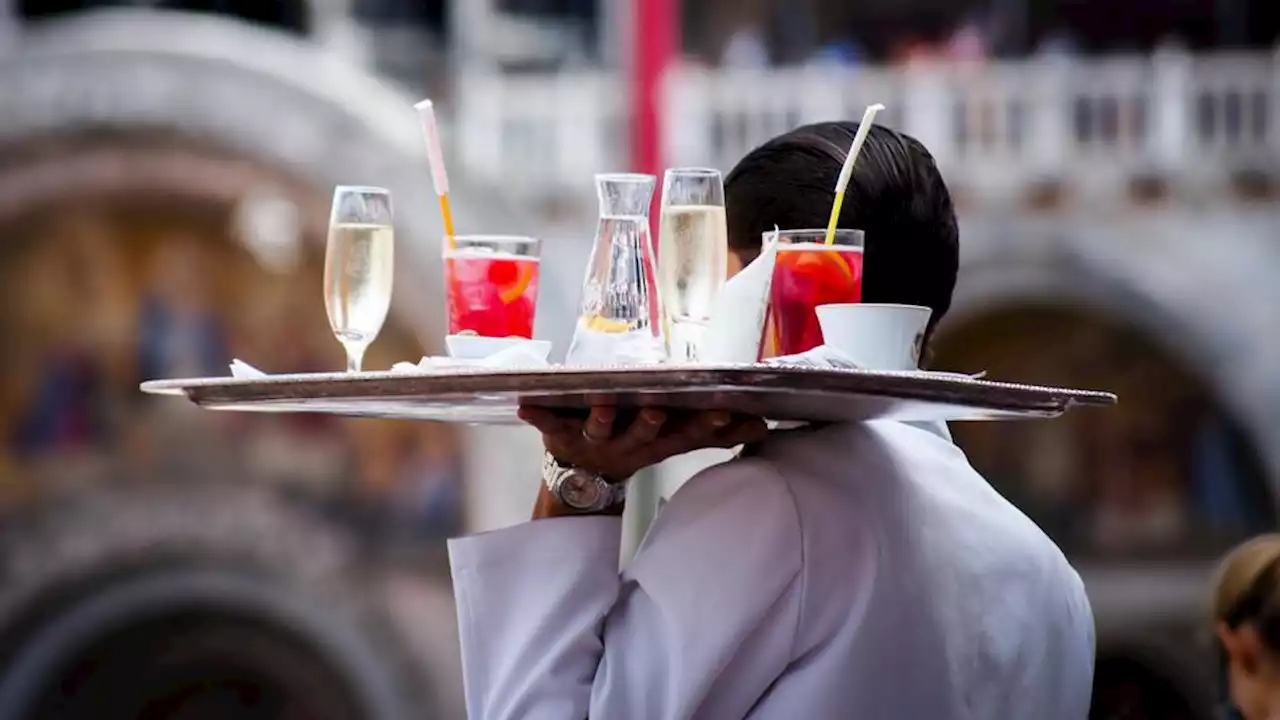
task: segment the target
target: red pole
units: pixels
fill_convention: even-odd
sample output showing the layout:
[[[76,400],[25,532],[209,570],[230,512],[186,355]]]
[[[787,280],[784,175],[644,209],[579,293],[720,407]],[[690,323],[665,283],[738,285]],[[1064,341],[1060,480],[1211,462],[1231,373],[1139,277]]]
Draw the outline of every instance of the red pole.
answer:
[[[663,116],[664,100],[662,90],[663,76],[675,58],[678,44],[678,24],[679,0],[632,0],[633,33],[631,40],[633,55],[631,64],[632,74],[632,130],[631,161],[635,171],[660,175],[664,167],[663,148]]]
[[[676,16],[678,0],[633,0],[632,13],[634,33],[631,38],[633,53],[631,65],[632,79],[631,129],[632,134],[631,163],[636,172],[660,175],[664,167],[663,148],[663,132],[664,102],[662,81],[676,51]],[[659,216],[651,208],[650,217],[652,246],[656,260]],[[651,321],[657,323],[662,321],[658,314],[659,306],[655,295],[651,309]],[[656,288],[656,278],[649,277],[650,286]],[[660,191],[655,193],[655,202],[659,202]]]
[[[662,80],[678,49],[678,16],[681,0],[632,0],[628,3],[614,0],[630,10],[629,56],[626,63],[630,89],[630,161],[633,171],[660,175],[665,165],[663,154],[663,108]],[[658,510],[661,477],[648,470],[649,476],[636,485],[631,501],[639,533],[632,542],[637,545],[652,522]],[[656,254],[658,214],[651,212],[651,236]],[[661,323],[655,293],[650,309],[650,322]],[[657,288],[655,277],[649,276],[650,287]]]

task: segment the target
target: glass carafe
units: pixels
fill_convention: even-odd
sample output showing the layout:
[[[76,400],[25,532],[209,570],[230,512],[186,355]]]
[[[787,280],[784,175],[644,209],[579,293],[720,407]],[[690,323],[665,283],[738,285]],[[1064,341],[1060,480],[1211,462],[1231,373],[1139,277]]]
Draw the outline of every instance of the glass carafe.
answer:
[[[581,304],[573,339],[566,357],[567,365],[630,365],[660,363],[668,358],[666,334],[662,325],[663,313],[656,283],[656,261],[651,239],[649,213],[656,182],[655,176],[639,174],[602,174],[595,177],[599,204],[599,222],[583,286]]]

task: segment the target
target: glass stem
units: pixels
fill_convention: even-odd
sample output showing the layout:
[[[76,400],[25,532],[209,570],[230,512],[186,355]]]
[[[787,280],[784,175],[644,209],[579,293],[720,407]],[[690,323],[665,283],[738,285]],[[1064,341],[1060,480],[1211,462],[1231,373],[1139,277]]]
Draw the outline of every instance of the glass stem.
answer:
[[[698,360],[697,345],[704,328],[699,324],[686,321],[673,321],[671,325],[672,357],[687,362],[694,362]]]
[[[691,340],[689,336],[685,335],[678,338],[676,344],[677,346],[673,354],[675,354],[685,361],[692,362],[697,362],[697,357],[696,346]]]
[[[363,356],[365,351],[364,346],[349,346],[347,349],[347,373],[357,373],[361,372]]]

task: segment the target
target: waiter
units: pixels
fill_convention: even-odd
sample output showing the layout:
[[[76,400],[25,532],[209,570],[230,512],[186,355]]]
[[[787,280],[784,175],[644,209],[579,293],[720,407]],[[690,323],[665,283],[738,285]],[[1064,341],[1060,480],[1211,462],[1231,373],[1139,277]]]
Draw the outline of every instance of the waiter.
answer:
[[[713,412],[675,417],[649,408],[623,428],[609,407],[599,407],[584,421],[524,407],[521,417],[542,431],[547,452],[532,522],[450,542],[469,716],[477,720],[695,720],[855,718],[925,720],[1085,720],[1090,703],[1094,648],[1093,619],[1081,581],[1054,543],[975,471],[945,432],[888,421],[832,425],[768,434],[760,421]],[[950,195],[928,151],[915,139],[877,126],[869,134],[847,192],[838,226],[866,231],[864,301],[924,305],[933,310],[929,334],[950,306],[958,265],[958,230]],[[725,180],[730,243],[739,267],[757,253],[766,229],[824,227],[836,179],[857,125],[828,123],[798,128],[750,152]],[[617,572],[625,482],[641,468],[693,449],[754,444],[751,452],[693,476],[665,505],[628,568]]]

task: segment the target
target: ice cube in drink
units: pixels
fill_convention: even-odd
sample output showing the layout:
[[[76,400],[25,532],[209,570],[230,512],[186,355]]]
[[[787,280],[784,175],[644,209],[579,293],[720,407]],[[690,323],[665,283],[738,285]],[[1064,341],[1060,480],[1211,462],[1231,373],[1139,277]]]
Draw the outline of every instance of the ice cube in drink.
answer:
[[[779,246],[771,287],[771,306],[768,327],[773,336],[765,343],[779,355],[788,355],[806,352],[824,343],[815,308],[824,304],[861,302],[862,289],[863,253],[861,248],[817,243],[797,243]]]
[[[539,258],[470,248],[446,251],[446,286],[449,321],[449,334],[473,333],[485,337],[515,337],[532,338],[540,265]]]

